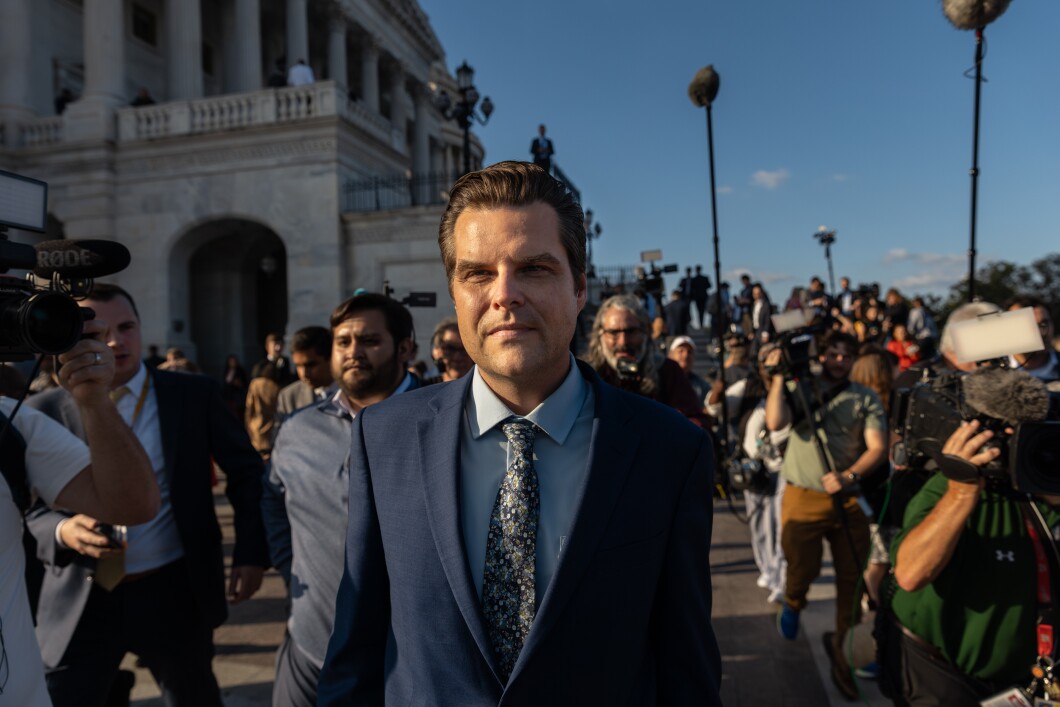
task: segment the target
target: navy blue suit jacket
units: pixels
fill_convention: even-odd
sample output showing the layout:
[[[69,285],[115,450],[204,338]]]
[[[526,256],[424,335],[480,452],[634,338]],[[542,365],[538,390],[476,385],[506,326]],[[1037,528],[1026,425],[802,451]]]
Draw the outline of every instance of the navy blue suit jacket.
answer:
[[[318,690],[319,705],[570,705],[719,705],[720,657],[710,622],[711,590],[708,556],[711,536],[713,451],[708,436],[672,409],[603,384],[589,366],[578,364],[596,394],[588,474],[564,553],[552,581],[541,598],[533,626],[508,682],[501,683],[466,556],[459,517],[459,441],[464,402],[472,376],[398,396],[364,410],[354,421],[345,568],[338,593],[336,620]]]

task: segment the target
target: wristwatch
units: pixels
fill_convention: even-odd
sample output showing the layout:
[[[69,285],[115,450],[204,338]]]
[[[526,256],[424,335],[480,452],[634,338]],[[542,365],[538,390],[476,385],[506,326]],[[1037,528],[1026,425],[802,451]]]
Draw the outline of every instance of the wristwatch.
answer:
[[[851,483],[857,483],[860,479],[860,475],[855,472],[848,472],[846,475],[847,480]]]

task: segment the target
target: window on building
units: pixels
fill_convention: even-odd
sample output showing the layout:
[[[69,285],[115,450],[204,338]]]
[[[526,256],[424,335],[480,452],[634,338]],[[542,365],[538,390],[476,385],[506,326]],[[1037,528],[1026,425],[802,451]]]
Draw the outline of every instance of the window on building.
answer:
[[[153,47],[158,47],[158,28],[157,15],[149,9],[134,2],[132,8],[132,33],[134,37]]]

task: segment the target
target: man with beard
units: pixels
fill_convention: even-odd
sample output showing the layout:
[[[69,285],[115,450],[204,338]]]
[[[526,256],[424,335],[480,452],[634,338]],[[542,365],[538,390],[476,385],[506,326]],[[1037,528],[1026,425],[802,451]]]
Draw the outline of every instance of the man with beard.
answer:
[[[794,641],[798,633],[799,613],[807,604],[806,594],[821,570],[822,540],[829,541],[836,580],[836,631],[824,633],[825,647],[832,662],[831,676],[839,691],[849,699],[857,699],[857,689],[844,656],[843,640],[855,617],[855,592],[861,570],[860,562],[868,558],[869,536],[868,520],[858,505],[855,489],[863,474],[876,469],[886,456],[886,416],[878,396],[871,389],[848,380],[858,349],[853,336],[833,330],[827,333],[818,346],[821,373],[807,381],[786,381],[776,368],[778,355],[766,362],[774,366],[766,403],[766,421],[768,429],[775,432],[793,424],[781,472],[786,482],[781,511],[781,546],[788,563],[784,603],[778,617],[778,629],[782,637]]]
[[[310,707],[316,704],[317,681],[334,620],[334,601],[342,573],[343,535],[335,530],[346,525],[349,478],[347,461],[353,419],[365,408],[388,397],[417,387],[417,379],[406,370],[412,351],[412,317],[403,305],[384,295],[371,293],[356,296],[340,304],[330,317],[333,337],[331,369],[339,389],[328,399],[295,412],[281,428],[274,447],[266,494],[274,502],[267,518],[271,557],[288,584],[292,601],[285,638],[278,652],[272,704]],[[275,513],[275,505],[286,506],[286,513]]]
[[[590,336],[589,351],[585,359],[596,371],[604,381],[624,390],[651,398],[676,409],[701,427],[706,422],[702,399],[698,399],[687,376],[678,363],[659,354],[651,344],[649,316],[637,297],[630,295],[616,295],[604,301],[599,308]]]

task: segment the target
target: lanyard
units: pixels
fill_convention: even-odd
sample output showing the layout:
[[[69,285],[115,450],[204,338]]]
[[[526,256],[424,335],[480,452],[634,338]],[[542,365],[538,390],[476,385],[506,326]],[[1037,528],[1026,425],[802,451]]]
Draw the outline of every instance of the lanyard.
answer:
[[[1036,628],[1038,655],[1051,658],[1053,654],[1054,638],[1052,622],[1046,618],[1052,616],[1051,608],[1052,600],[1048,560],[1038,533],[1029,517],[1024,513],[1025,524],[1034,548],[1037,580],[1036,585],[1036,595],[1039,612],[1039,619]]]
[[[145,372],[145,377],[137,403],[130,423],[129,424],[130,428],[134,428],[144,406],[150,385],[150,374]]]

